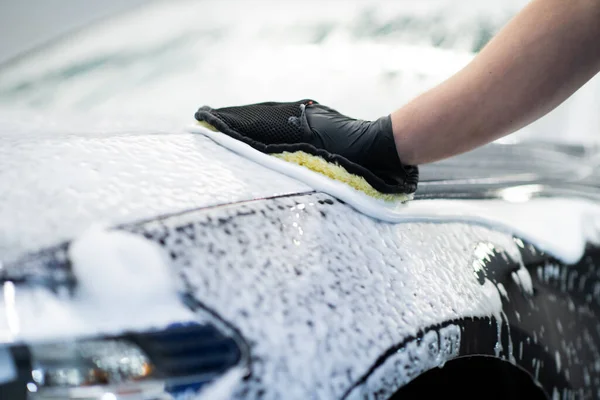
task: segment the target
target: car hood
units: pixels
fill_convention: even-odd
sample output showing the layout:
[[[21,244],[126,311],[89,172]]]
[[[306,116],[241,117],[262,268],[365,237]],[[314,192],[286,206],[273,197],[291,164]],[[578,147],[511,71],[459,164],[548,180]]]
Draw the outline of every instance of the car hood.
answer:
[[[221,147],[205,137],[188,133],[167,122],[157,122],[110,119],[101,119],[97,116],[73,117],[66,116],[54,117],[26,114],[15,116],[0,115],[0,222],[0,261],[9,262],[23,254],[76,236],[93,224],[116,225],[192,209],[241,202],[254,199],[312,191],[309,187],[297,181],[248,161]]]
[[[3,273],[24,271],[24,278],[6,275],[0,305],[0,342],[18,342],[139,331],[199,318],[187,309],[190,304],[235,326],[252,347],[256,378],[247,385],[251,390],[298,394],[291,397],[306,398],[306,388],[323,387],[323,398],[339,398],[359,391],[378,377],[369,375],[384,359],[390,366],[404,365],[435,347],[435,354],[420,361],[414,375],[457,356],[462,333],[455,320],[486,317],[502,320],[503,303],[534,294],[531,275],[522,262],[523,242],[510,231],[452,220],[437,224],[421,217],[398,224],[384,223],[354,211],[347,205],[290,178],[253,163],[179,127],[179,121],[157,121],[86,116],[53,118],[26,114],[0,119],[0,183],[5,190],[0,194],[1,257],[20,261],[6,264]],[[525,200],[523,205],[499,210],[506,219],[529,221],[545,236],[575,240],[582,249],[590,231],[599,243],[600,209],[584,203],[527,201],[532,185],[538,195],[554,191],[598,198],[594,152],[581,148],[536,144],[495,144],[457,158],[423,167],[421,186],[407,210],[433,214],[447,198],[490,199],[464,203],[466,212],[491,213],[496,207]],[[489,279],[480,273],[493,248],[509,263],[502,282]],[[521,198],[508,198],[506,189],[526,187]],[[417,333],[442,324],[440,332],[417,338]],[[120,229],[89,230],[90,225],[99,224]],[[74,280],[72,296],[62,294]],[[432,198],[439,201],[417,210]],[[560,210],[562,219],[552,218]]]
[[[184,211],[279,196],[312,192],[312,187],[240,157],[203,136],[186,132],[181,121],[90,114],[78,115],[13,113],[0,114],[0,219],[0,262],[11,262],[25,254],[76,237],[92,225],[114,226],[178,213]],[[598,185],[594,152],[590,148],[538,143],[512,145],[494,144],[452,159],[421,167],[421,183],[415,198],[477,198],[497,196],[496,191],[510,186],[559,183],[562,190],[573,186],[581,195],[582,188]]]

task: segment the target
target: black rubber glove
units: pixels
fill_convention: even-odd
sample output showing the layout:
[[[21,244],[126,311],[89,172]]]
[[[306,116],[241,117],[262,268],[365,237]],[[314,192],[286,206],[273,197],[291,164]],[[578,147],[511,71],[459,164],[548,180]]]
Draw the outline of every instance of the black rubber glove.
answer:
[[[362,176],[377,190],[383,193],[412,193],[417,189],[418,170],[416,166],[403,165],[398,157],[393,136],[390,116],[382,117],[374,121],[352,119],[330,108],[311,100],[302,100],[297,102],[285,103],[271,102],[215,109],[206,106],[199,109],[195,115],[197,120],[206,122],[220,131],[246,143],[258,150],[267,153],[274,153],[304,151],[324,158],[328,161],[337,163],[352,173]]]

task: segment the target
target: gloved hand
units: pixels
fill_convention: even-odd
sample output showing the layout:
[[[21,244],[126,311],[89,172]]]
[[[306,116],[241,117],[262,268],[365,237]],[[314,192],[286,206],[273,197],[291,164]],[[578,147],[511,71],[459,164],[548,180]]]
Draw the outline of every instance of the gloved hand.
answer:
[[[220,131],[246,143],[258,150],[270,154],[274,153],[302,151],[322,157],[327,161],[339,164],[351,173],[364,177],[371,186],[383,193],[412,193],[417,189],[418,175],[418,167],[402,164],[398,156],[394,141],[390,116],[382,117],[374,121],[368,121],[353,119],[315,101],[306,99],[300,101],[287,103],[267,102],[242,106],[213,109],[207,106],[201,107],[195,114],[197,121],[204,121]]]

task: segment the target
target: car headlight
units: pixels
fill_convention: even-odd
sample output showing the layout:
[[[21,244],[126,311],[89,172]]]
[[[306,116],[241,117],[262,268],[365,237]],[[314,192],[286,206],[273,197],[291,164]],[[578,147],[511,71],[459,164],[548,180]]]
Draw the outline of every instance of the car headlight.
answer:
[[[173,325],[164,330],[139,333],[129,333],[114,337],[72,339],[48,343],[35,343],[13,347],[11,353],[15,363],[19,368],[18,378],[9,383],[0,386],[0,397],[7,392],[12,400],[68,400],[169,400],[190,390],[195,391],[218,378],[234,367],[248,368],[249,359],[247,346],[238,334],[207,322],[202,324],[194,323]]]
[[[62,343],[42,344],[37,344],[30,347],[32,370],[31,375],[32,381],[27,386],[31,398],[64,398],[68,395],[72,398],[86,398],[98,391],[92,386],[101,385],[121,385],[130,382],[137,382],[152,379],[154,368],[147,355],[135,344],[122,339],[109,339],[105,340],[88,340]],[[154,384],[142,388],[147,392],[162,391],[165,386]]]

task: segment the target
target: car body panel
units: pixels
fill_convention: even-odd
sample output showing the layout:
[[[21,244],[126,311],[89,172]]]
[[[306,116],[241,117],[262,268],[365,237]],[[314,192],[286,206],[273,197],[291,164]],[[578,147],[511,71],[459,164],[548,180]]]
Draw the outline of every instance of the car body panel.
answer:
[[[132,230],[160,243],[170,252],[173,264],[180,267],[187,289],[193,297],[237,326],[253,345],[254,367],[261,372],[244,383],[239,393],[245,398],[289,396],[295,398],[362,398],[378,393],[382,399],[426,370],[460,355],[483,354],[508,360],[529,372],[550,393],[592,395],[599,384],[600,372],[593,369],[598,358],[598,300],[592,294],[597,281],[598,252],[587,252],[587,258],[572,268],[507,233],[465,223],[424,223],[384,224],[350,210],[349,206],[321,194],[307,194],[220,208],[210,213],[188,213],[138,225]],[[588,297],[572,294],[583,291]]]
[[[123,230],[140,235],[160,245],[169,256],[174,275],[180,276],[184,293],[199,310],[213,314],[235,327],[251,348],[251,375],[233,386],[234,398],[360,398],[376,395],[384,399],[422,373],[459,356],[486,355],[507,360],[525,369],[549,393],[589,396],[596,391],[600,377],[594,362],[598,357],[598,300],[594,289],[598,283],[598,252],[588,251],[584,260],[571,267],[504,232],[473,224],[440,222],[389,224],[370,219],[324,193],[308,193],[200,209],[121,226]],[[40,258],[48,273],[70,269],[59,247]],[[49,258],[63,262],[48,263]]]
[[[233,389],[239,398],[282,397],[360,398],[371,393],[391,393],[427,370],[461,355],[484,354],[509,360],[530,372],[548,391],[582,390],[590,394],[597,385],[597,372],[589,359],[583,372],[576,361],[597,356],[595,308],[595,260],[581,276],[589,283],[581,289],[589,296],[579,301],[562,285],[544,293],[544,301],[535,299],[532,281],[547,287],[551,265],[561,265],[557,259],[542,254],[543,263],[523,263],[523,257],[540,252],[533,247],[529,250],[503,226],[437,218],[432,209],[430,222],[384,223],[357,212],[350,207],[293,179],[250,162],[201,136],[159,125],[153,131],[144,123],[131,123],[126,130],[115,121],[88,123],[89,118],[68,120],[58,124],[34,117],[2,126],[1,184],[12,189],[2,194],[2,280],[17,285],[24,320],[48,305],[68,305],[79,300],[63,293],[76,293],[79,277],[74,273],[69,258],[70,241],[95,224],[132,232],[158,244],[168,257],[182,293],[202,313],[210,313],[234,327],[250,345],[252,375]],[[458,158],[424,167],[422,184],[414,204],[433,199],[476,199],[481,205],[515,201],[501,196],[510,188],[536,186],[525,200],[562,194],[582,199],[598,199],[592,149],[521,145],[492,145]],[[572,309],[572,314],[539,313],[548,301]],[[563,341],[557,339],[556,315],[571,332]],[[585,355],[577,346],[585,340],[589,343]],[[534,314],[535,326],[521,326]],[[12,341],[32,340],[16,333]],[[553,338],[544,348],[544,332]],[[91,330],[87,335],[104,333]]]
[[[473,2],[419,2],[416,6],[359,0],[342,9],[334,2],[320,2],[317,16],[307,4],[290,14],[286,3],[269,3],[270,14],[259,7],[240,7],[222,2],[161,2],[101,24],[6,65],[0,75],[0,159],[0,327],[4,345],[25,348],[36,343],[26,332],[14,330],[14,316],[31,321],[40,342],[47,331],[36,313],[45,312],[51,318],[80,301],[77,295],[86,272],[74,269],[68,249],[92,226],[133,234],[159,247],[179,284],[180,306],[200,320],[218,321],[238,334],[250,356],[246,379],[224,380],[234,398],[386,398],[421,374],[458,357],[480,355],[502,359],[525,370],[551,396],[594,398],[600,385],[598,302],[598,251],[584,241],[598,239],[595,215],[579,213],[567,198],[594,204],[600,196],[596,149],[543,143],[497,144],[423,168],[414,206],[429,200],[467,200],[461,220],[441,217],[432,202],[429,218],[394,224],[378,221],[309,186],[244,159],[205,138],[182,130],[200,104],[216,106],[268,100],[293,100],[309,96],[359,118],[376,118],[460,69],[523,1],[515,0],[487,12]],[[540,236],[554,240],[527,244],[502,218],[492,221],[472,218],[478,200],[477,218],[501,204],[537,207],[540,196],[558,200],[538,213],[555,223]],[[577,138],[597,126],[597,112],[590,112],[589,94],[597,87],[588,85],[560,114],[517,135],[539,134],[556,139]],[[563,241],[584,255],[568,264],[555,253],[542,252],[536,245],[551,243],[544,250],[556,250]],[[112,333],[128,335],[137,329],[134,314],[130,325],[113,327]],[[60,331],[64,340],[78,340],[65,322]],[[85,337],[106,334],[90,325]],[[98,318],[92,309],[86,317]]]
[[[7,263],[25,253],[74,237],[93,224],[116,225],[187,210],[288,194],[306,193],[314,190],[307,185],[240,157],[203,136],[187,133],[171,121],[145,121],[94,115],[45,114],[23,113],[17,117],[0,113],[0,187],[11,188],[2,192],[0,214],[4,229],[0,230],[0,261]],[[492,145],[459,158],[421,167],[421,187],[416,196],[421,199],[435,197],[490,197],[495,189],[532,183],[550,185],[557,182],[563,190],[594,175],[593,155],[554,147],[523,144],[519,145]],[[589,189],[589,183],[574,187],[581,192]]]
[[[53,125],[52,120],[29,114],[30,119],[0,126],[0,187],[4,188],[0,196],[0,219],[2,226],[0,233],[0,262],[9,262],[27,251],[33,251],[80,234],[92,224],[118,224],[196,208],[232,203],[279,195],[312,191],[306,185],[241,158],[204,137],[175,130],[153,130],[144,125],[123,129],[116,120],[103,124],[64,119]]]

